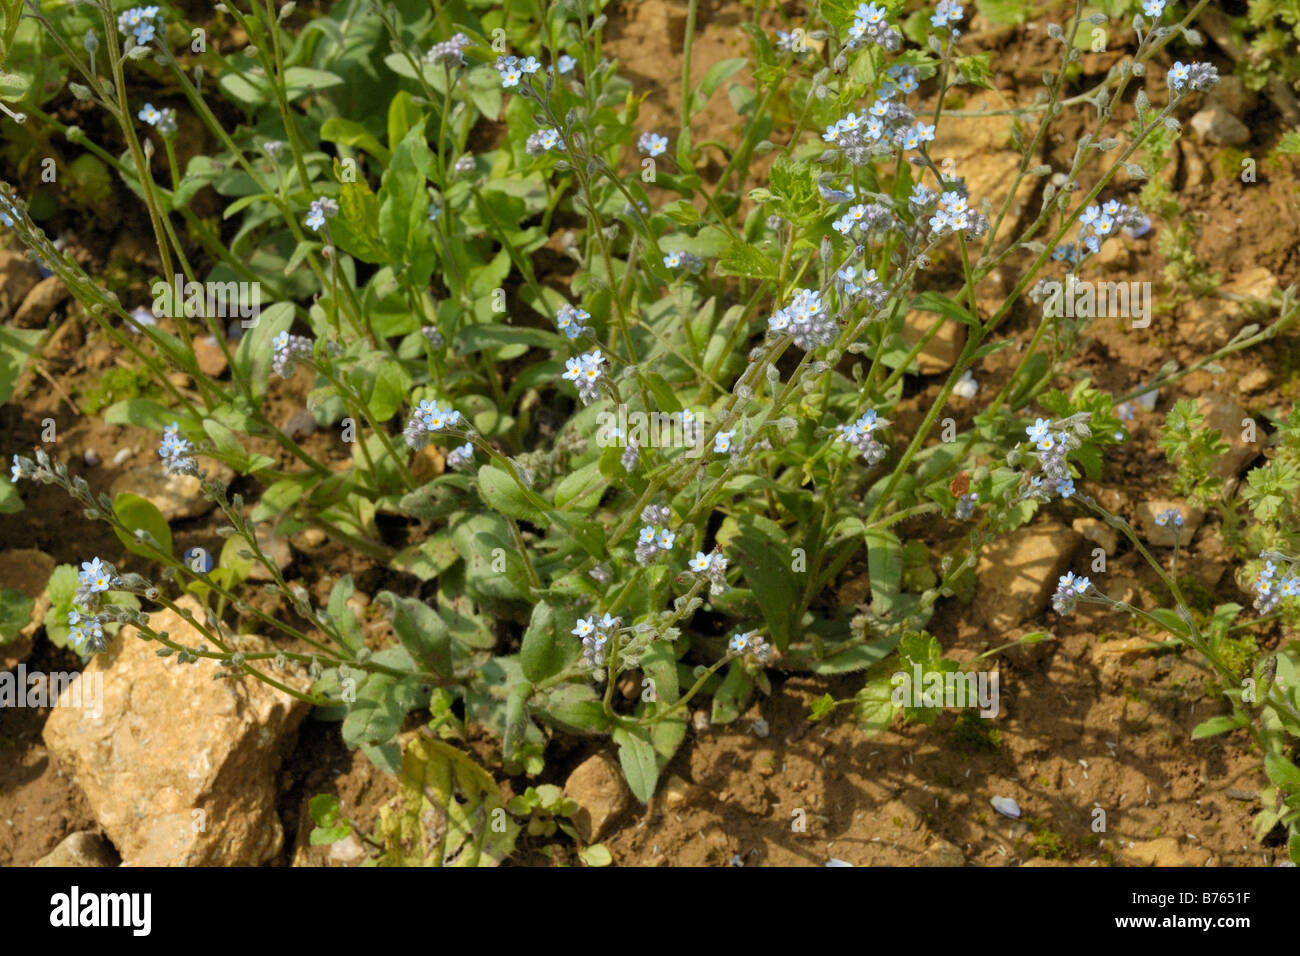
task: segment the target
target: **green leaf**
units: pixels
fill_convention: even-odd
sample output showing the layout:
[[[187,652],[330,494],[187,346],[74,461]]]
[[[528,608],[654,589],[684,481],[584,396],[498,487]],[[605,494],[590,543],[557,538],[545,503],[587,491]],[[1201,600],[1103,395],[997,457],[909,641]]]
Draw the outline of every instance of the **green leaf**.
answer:
[[[579,849],[579,857],[586,865],[594,867],[602,867],[610,865],[613,859],[609,850],[602,843],[598,843]]]
[[[770,259],[752,245],[734,241],[724,252],[716,267],[717,275],[764,279],[776,277],[776,266]]]
[[[214,443],[217,454],[238,470],[244,470],[240,467],[246,462],[247,455],[236,433],[231,429],[212,419],[206,419],[203,423],[204,430]]]
[[[234,371],[248,382],[254,395],[260,397],[266,393],[274,351],[271,344],[273,339],[292,325],[294,317],[293,305],[287,302],[278,302],[261,309],[250,331],[242,337],[234,356]]]
[[[0,515],[11,514],[23,510],[25,506],[22,498],[16,487],[8,478],[0,476]]]
[[[113,499],[113,511],[121,522],[131,531],[143,531],[151,535],[159,548],[169,556],[172,552],[172,536],[169,525],[157,507],[146,499],[132,493],[122,492]],[[156,556],[153,549],[145,546],[135,537],[114,527],[114,532],[127,550],[153,560]]]
[[[385,590],[379,594],[377,600],[394,609],[393,627],[402,645],[421,668],[443,677],[450,677],[452,673],[451,640],[447,627],[435,610],[423,601],[413,598],[404,598]]]
[[[1300,770],[1285,757],[1277,753],[1270,752],[1266,754],[1264,759],[1266,775],[1277,786],[1290,793],[1300,793]]]
[[[13,393],[29,356],[33,353],[44,334],[43,329],[22,330],[6,326],[0,326],[0,404],[7,402]]]
[[[543,601],[534,606],[530,623],[523,637],[520,649],[520,661],[524,677],[535,684],[560,673],[569,661],[577,656],[576,641],[565,640],[569,618],[562,618],[548,602]]]
[[[177,413],[150,399],[142,398],[128,398],[109,406],[103,413],[105,423],[113,425],[132,425],[154,431],[161,431],[177,420]]]
[[[733,660],[726,676],[713,697],[711,721],[715,724],[725,724],[734,721],[748,706],[754,692],[754,682],[745,669],[741,659]]]
[[[694,115],[703,109],[709,99],[724,82],[746,67],[748,60],[745,56],[718,61],[708,69],[692,97],[690,105],[690,114]]]
[[[366,676],[356,690],[356,699],[349,708],[341,729],[343,739],[349,748],[356,748],[363,743],[384,744],[395,738],[400,729],[407,710],[399,696],[397,678],[384,674],[373,673]]]
[[[376,837],[384,848],[377,860],[379,866],[497,866],[512,853],[521,827],[505,811],[499,787],[490,775],[465,754],[445,742],[425,737],[413,740],[403,751],[398,796],[380,811]]]
[[[30,623],[32,611],[35,605],[35,600],[18,590],[11,588],[0,588],[0,646],[18,637],[20,632]]]
[[[390,162],[391,154],[363,124],[336,115],[326,120],[320,127],[320,136],[322,140],[338,143],[342,145],[363,150],[371,154],[385,166]]]
[[[867,529],[864,534],[868,550],[868,568],[872,593],[872,609],[880,618],[886,618],[892,613],[898,598],[903,564],[901,543],[894,533],[875,529]]]
[[[542,511],[532,503],[529,496],[514,478],[503,470],[492,465],[482,465],[477,474],[480,495],[488,506],[506,516],[526,520],[534,524],[545,525],[547,521]]]
[[[795,624],[794,617],[800,597],[789,562],[790,548],[786,534],[778,524],[763,516],[743,513],[736,521],[740,532],[735,540],[738,560],[753,591],[773,642],[779,649],[784,650],[792,637]]]
[[[959,304],[936,292],[930,291],[924,291],[911,301],[910,309],[932,312],[973,327],[978,328],[980,324],[977,318]]]
[[[1238,720],[1229,716],[1218,716],[1207,720],[1196,726],[1193,730],[1191,735],[1192,739],[1202,739],[1237,729],[1242,726]]]
[[[630,789],[641,803],[648,803],[656,790],[659,772],[655,749],[645,730],[641,728],[617,727],[613,733],[613,739],[619,749],[619,761]]]
[[[825,693],[819,698],[813,701],[810,707],[809,720],[812,722],[818,722],[824,719],[834,710],[836,702],[834,697],[829,693]]]

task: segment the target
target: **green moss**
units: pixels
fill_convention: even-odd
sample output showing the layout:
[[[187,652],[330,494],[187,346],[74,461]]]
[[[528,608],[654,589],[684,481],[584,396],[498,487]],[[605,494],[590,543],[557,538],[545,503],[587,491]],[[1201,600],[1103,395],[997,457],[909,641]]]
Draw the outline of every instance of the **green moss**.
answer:
[[[92,384],[81,392],[81,409],[88,414],[94,414],[106,407],[124,399],[139,397],[148,389],[151,383],[151,376],[147,370],[115,367],[107,371]]]
[[[1031,817],[1025,817],[1023,821],[1030,826],[1032,832],[1025,842],[1029,851],[1038,858],[1053,859],[1062,859],[1073,853],[1073,847],[1059,834],[1047,827],[1045,823],[1041,818]]]
[[[970,752],[998,752],[1002,745],[1002,737],[1000,731],[993,727],[991,721],[979,717],[976,711],[963,710],[957,718],[950,731],[950,739],[957,748]]]

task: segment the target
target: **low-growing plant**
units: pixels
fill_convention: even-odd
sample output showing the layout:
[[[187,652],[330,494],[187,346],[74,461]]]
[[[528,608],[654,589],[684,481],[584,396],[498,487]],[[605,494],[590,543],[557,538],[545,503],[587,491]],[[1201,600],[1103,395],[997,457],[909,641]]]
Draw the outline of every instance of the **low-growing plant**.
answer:
[[[104,409],[104,421],[153,429],[167,474],[195,477],[226,520],[221,555],[177,556],[163,515],[139,496],[101,497],[44,450],[14,456],[12,479],[57,484],[117,532],[140,571],[120,571],[98,556],[82,564],[66,618],[67,640],[88,655],[105,649],[109,627],[126,622],[181,660],[209,658],[306,701],[402,785],[368,840],[379,863],[495,863],[510,853],[519,830],[565,829],[572,807],[549,785],[531,787],[503,807],[493,778],[452,745],[424,734],[401,747],[397,737],[415,711],[479,725],[498,737],[506,774],[541,775],[555,733],[609,736],[633,795],[647,802],[705,699],[715,723],[734,721],[770,686],[770,669],[863,677],[852,699],[817,701],[815,719],[847,706],[866,733],[937,718],[940,708],[896,703],[890,682],[898,670],[965,671],[926,629],[939,599],[969,597],[980,549],[1050,508],[1094,514],[1118,530],[1166,586],[1169,607],[1147,611],[1113,600],[1088,578],[1065,575],[1052,601],[1060,615],[1087,601],[1123,610],[1174,636],[1219,676],[1233,713],[1201,724],[1197,736],[1245,728],[1262,751],[1269,780],[1258,828],[1291,827],[1291,858],[1300,860],[1300,775],[1289,753],[1300,730],[1294,650],[1265,653],[1243,690],[1236,604],[1221,604],[1202,628],[1179,582],[1177,530],[1169,566],[1085,488],[1102,482],[1107,451],[1127,438],[1122,404],[1278,335],[1300,312],[1292,289],[1265,304],[1277,317],[1185,368],[1174,363],[1128,396],[1063,379],[1066,360],[1095,316],[1040,308],[1052,285],[1094,267],[1101,246],[1147,233],[1163,206],[1126,202],[1120,184],[1149,178],[1138,159],[1175,141],[1185,100],[1218,82],[1209,62],[1162,64],[1174,42],[1191,51],[1199,4],[1111,3],[1046,28],[1061,57],[1036,102],[1000,111],[1020,160],[981,195],[933,145],[971,92],[990,89],[995,53],[969,47],[955,0],[903,18],[902,1],[823,0],[813,21],[772,36],[745,22],[751,55],[722,61],[691,82],[696,0],[688,1],[678,126],[666,133],[643,128],[639,99],[602,50],[603,0],[531,5],[348,2],[306,19],[288,6],[218,4],[212,24],[192,31],[165,5],[125,9],[102,0],[73,7],[7,4],[4,37],[13,77],[1,91],[40,133],[95,156],[145,208],[163,269],[150,288],[105,289],[44,233],[36,195],[6,188],[5,225],[67,286],[104,335],[149,371],[159,396],[129,396]],[[1278,450],[1232,500],[1208,477],[1217,446],[1192,410],[1177,404],[1164,434],[1185,494],[1242,516],[1242,536],[1268,560],[1256,582],[1262,619],[1295,625],[1297,413],[1277,422]],[[372,648],[353,609],[354,579],[340,577],[323,608],[285,577],[262,543],[312,526],[405,577],[375,600],[390,613],[395,642]],[[1109,26],[1133,46],[1095,87],[1068,96],[1086,36]],[[334,447],[313,452],[269,417],[268,395],[301,400]],[[694,142],[691,120],[724,88],[740,120],[738,143]],[[66,75],[69,92],[106,120],[101,144],[41,108]],[[916,406],[905,387],[941,332],[955,341],[951,364]],[[1016,341],[1011,323],[1028,315],[1031,335],[1002,385],[978,384],[971,372]],[[1070,162],[1058,168],[1041,158],[1062,112],[1090,110]],[[150,627],[151,608],[177,610],[201,637],[190,645]],[[245,654],[227,640],[240,627],[277,634],[284,648]],[[834,586],[851,569],[867,571],[869,601],[840,605]],[[321,802],[315,843],[352,833],[336,804]],[[209,336],[226,360],[229,381],[203,373],[194,343]],[[962,545],[932,562],[927,529],[958,529]],[[279,611],[248,599],[253,566],[263,567]],[[249,46],[220,54],[207,33],[239,30]],[[180,112],[203,129],[210,156],[180,134]],[[138,78],[167,89],[167,106],[139,101]],[[973,417],[956,414],[949,400],[983,394]],[[1066,849],[1047,831],[1030,848],[1051,857]],[[199,208],[201,194],[224,202],[220,223]],[[235,470],[237,493],[200,456]],[[12,59],[23,48],[49,52],[40,65]],[[203,602],[201,615],[176,603],[182,589]],[[996,735],[953,734],[996,750]],[[1022,218],[1012,212],[1025,189],[1034,200]]]

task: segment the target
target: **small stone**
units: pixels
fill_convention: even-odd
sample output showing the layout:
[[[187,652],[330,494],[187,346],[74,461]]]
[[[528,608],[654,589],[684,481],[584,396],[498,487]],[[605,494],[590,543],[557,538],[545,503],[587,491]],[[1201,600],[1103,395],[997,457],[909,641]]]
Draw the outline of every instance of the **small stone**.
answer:
[[[112,497],[124,492],[138,495],[148,500],[157,507],[167,521],[187,519],[207,514],[216,504],[202,495],[200,479],[189,475],[168,475],[160,464],[132,469],[122,474],[112,483],[110,491]],[[233,471],[221,463],[213,463],[206,466],[211,476],[228,482],[233,476]]]
[[[14,314],[31,291],[41,280],[40,272],[31,260],[24,254],[7,250],[0,250],[0,317],[7,318]]]
[[[98,452],[93,448],[86,448],[83,453],[83,461],[87,467],[96,467],[100,464],[102,460]]]
[[[853,864],[837,858],[830,858],[825,864],[826,867],[853,867]]]
[[[1202,866],[1209,858],[1210,852],[1200,847],[1183,847],[1175,837],[1163,837],[1156,839],[1135,843],[1121,851],[1120,860],[1124,865],[1135,866],[1179,867]]]
[[[228,363],[225,355],[215,337],[208,335],[193,339],[194,354],[200,371],[206,376],[213,379],[219,378],[227,369]]]
[[[1201,141],[1211,145],[1241,146],[1249,142],[1251,137],[1249,128],[1221,105],[1213,104],[1202,109],[1194,115],[1190,121],[1190,125]]]
[[[1237,387],[1238,392],[1244,395],[1248,395],[1262,391],[1270,386],[1270,374],[1265,368],[1256,368],[1246,373],[1238,380]]]
[[[1073,530],[1081,534],[1083,538],[1102,548],[1108,557],[1113,555],[1118,547],[1118,533],[1106,523],[1094,518],[1085,517],[1076,519],[1072,523]]]
[[[310,705],[253,678],[214,680],[222,668],[207,658],[190,665],[156,655],[157,644],[144,641],[130,625],[111,640],[108,651],[93,658],[76,682],[65,689],[42,730],[46,746],[67,775],[75,776],[100,827],[130,866],[253,866],[276,857],[284,839],[277,810],[277,773],[282,739],[295,731]],[[150,614],[151,629],[166,632],[178,643],[191,647],[210,640],[177,612],[167,609]],[[99,719],[88,719],[75,702],[85,681],[98,688]],[[271,643],[253,635],[226,635],[236,649],[256,653],[273,649]],[[276,672],[276,678],[302,692],[311,685],[305,673]],[[177,601],[177,606],[202,620],[203,606],[188,594]]]
[[[580,810],[571,818],[584,844],[598,841],[612,822],[628,807],[629,795],[621,770],[610,757],[604,754],[596,754],[581,764],[569,775],[564,786],[564,793],[579,804]]]
[[[120,862],[111,845],[102,835],[94,832],[77,832],[69,835],[48,854],[30,865],[37,867],[75,867],[80,868],[103,867],[116,867]]]
[[[13,322],[16,327],[24,329],[36,328],[45,325],[53,312],[71,293],[57,276],[51,276],[38,282],[26,296],[14,316]]]
[[[619,681],[617,687],[620,694],[625,700],[631,701],[636,699],[641,693],[640,683],[635,674],[625,674]]]
[[[701,709],[693,712],[692,717],[692,726],[696,733],[703,733],[709,730],[711,723],[710,714],[706,711]]]
[[[943,317],[937,313],[920,310],[911,310],[906,315],[901,336],[911,349],[936,322],[943,322],[943,326],[926,344],[916,358],[918,372],[924,375],[940,373],[948,370],[955,364],[965,343],[965,326],[959,322]]]
[[[343,863],[352,863],[364,857],[366,851],[353,833],[332,844],[329,851],[329,858],[333,861]]]
[[[110,463],[115,467],[119,467],[127,461],[134,453],[134,449],[124,448],[116,452]]]
[[[328,539],[327,533],[318,528],[310,527],[290,537],[290,543],[301,551],[312,551],[325,544]]]
[[[259,547],[282,573],[293,560],[288,541],[282,537],[275,535],[269,527],[261,527],[256,533],[256,539]],[[249,580],[260,582],[270,582],[274,580],[270,571],[259,561],[255,561],[250,571]]]
[[[996,811],[1004,816],[1014,819],[1018,819],[1021,815],[1021,810],[1017,802],[1012,798],[1008,797],[996,796],[991,799],[991,804]]]
[[[694,799],[697,791],[695,787],[678,775],[672,775],[665,781],[664,790],[664,801],[667,808],[676,810],[686,806]]]
[[[314,415],[306,408],[297,410],[288,417],[281,426],[281,431],[292,440],[297,440],[312,434],[317,430],[318,426]]]
[[[1257,101],[1257,95],[1248,88],[1240,77],[1230,74],[1221,77],[1218,85],[1206,95],[1206,104],[1221,106],[1239,120],[1245,120],[1254,109]]]
[[[1139,503],[1136,508],[1139,525],[1147,542],[1155,547],[1174,547],[1176,529],[1178,539],[1184,547],[1189,543],[1203,520],[1204,512],[1199,508],[1188,505],[1185,501],[1169,499],[1156,499],[1151,501]],[[1169,509],[1179,510],[1185,522],[1180,530],[1171,522],[1162,526],[1156,523],[1155,518]]]
[[[917,865],[924,867],[958,867],[965,866],[966,861],[962,852],[958,847],[944,840],[937,839],[923,852],[917,861]]]
[[[1217,460],[1212,468],[1213,473],[1223,479],[1235,478],[1247,464],[1257,457],[1264,449],[1263,423],[1249,416],[1244,409],[1229,397],[1219,393],[1206,393],[1199,399],[1197,409],[1206,418],[1205,427],[1219,430],[1229,449]],[[1255,440],[1249,442],[1245,440],[1248,434]]]
[[[445,470],[445,456],[442,449],[434,445],[429,445],[417,452],[413,459],[411,465],[411,473],[416,482],[422,485],[443,474]]]
[[[1081,534],[1058,522],[1021,528],[985,547],[980,557],[977,574],[981,617],[995,628],[1005,630],[1032,618],[1045,608],[1059,577],[1068,567],[1082,539]]]
[[[751,728],[752,732],[759,738],[766,738],[771,734],[770,726],[765,719],[759,718],[752,723]]]

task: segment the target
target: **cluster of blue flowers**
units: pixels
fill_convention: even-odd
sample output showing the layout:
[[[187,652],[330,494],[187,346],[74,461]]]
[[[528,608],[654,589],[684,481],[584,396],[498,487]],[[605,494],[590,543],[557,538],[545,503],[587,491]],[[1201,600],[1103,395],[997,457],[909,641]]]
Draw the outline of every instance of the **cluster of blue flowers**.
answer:
[[[532,133],[525,142],[526,150],[529,155],[536,156],[551,150],[562,151],[566,148],[559,133],[555,128],[545,128]]]
[[[444,408],[427,400],[421,400],[414,409],[403,433],[406,444],[414,450],[420,450],[428,445],[431,435],[457,426],[461,421],[460,413],[449,407]]]
[[[470,40],[464,33],[457,33],[447,40],[435,44],[425,55],[426,61],[448,67],[465,65],[464,51],[472,44]]]
[[[599,397],[599,382],[603,374],[604,356],[598,348],[580,356],[566,360],[566,370],[561,377],[573,382],[584,405],[589,405]]]
[[[735,635],[728,641],[728,650],[736,654],[749,655],[762,664],[766,664],[770,656],[771,646],[761,637],[752,632],[743,632]]]
[[[1184,526],[1184,518],[1179,509],[1169,508],[1154,517],[1154,522],[1157,526],[1164,527],[1170,526],[1174,527],[1176,532]]]
[[[675,533],[664,527],[657,528],[653,525],[647,524],[640,529],[635,554],[635,558],[640,565],[645,566],[662,553],[667,553],[673,549],[675,541]]]
[[[1076,577],[1073,572],[1068,572],[1058,578],[1058,586],[1052,597],[1052,604],[1057,613],[1063,615],[1071,613],[1075,608],[1079,599],[1088,593],[1092,586],[1090,580],[1086,577]]]
[[[889,424],[888,420],[880,418],[874,409],[868,409],[857,421],[837,426],[837,441],[845,442],[858,450],[870,466],[883,460],[886,455],[886,448],[873,436],[876,430]]]
[[[856,267],[846,266],[836,271],[836,284],[842,297],[850,302],[858,298],[864,298],[875,307],[881,306],[888,299],[888,294],[874,269],[867,269],[859,277]]]
[[[197,460],[189,455],[196,450],[192,443],[180,435],[178,423],[174,422],[165,428],[158,452],[164,461],[166,472],[170,475],[197,475],[198,470]]]
[[[638,139],[637,144],[639,149],[648,156],[655,157],[662,155],[666,151],[668,144],[668,137],[652,132],[644,132]]]
[[[271,370],[285,379],[292,374],[298,362],[312,357],[314,353],[313,339],[307,337],[292,335],[286,329],[272,339],[273,354]]]
[[[104,629],[104,619],[97,615],[82,612],[75,607],[68,611],[67,619],[68,625],[68,643],[80,654],[94,654],[106,650],[107,644]]]
[[[960,31],[953,26],[964,18],[964,11],[961,3],[956,0],[940,0],[935,13],[930,18],[931,25],[936,29],[946,29],[950,30],[954,39],[960,37]]]
[[[710,583],[710,593],[715,596],[726,590],[727,586],[725,575],[728,565],[727,559],[718,549],[708,554],[702,551],[697,552],[695,556],[688,561],[688,567],[692,572],[705,578]]]
[[[474,446],[472,442],[465,443],[449,452],[446,457],[446,465],[453,470],[464,470],[474,463]]]
[[[538,60],[532,56],[521,58],[514,56],[504,56],[498,58],[495,63],[495,68],[499,71],[503,88],[511,88],[518,87],[523,79],[540,71],[541,66]]]
[[[1274,560],[1267,559],[1254,584],[1255,599],[1254,606],[1260,613],[1267,614],[1277,609],[1283,598],[1294,598],[1300,596],[1300,577],[1296,576],[1294,563],[1279,575],[1280,570]]]
[[[790,335],[795,344],[805,351],[831,344],[835,339],[839,328],[831,318],[822,300],[821,293],[818,289],[805,288],[798,291],[789,305],[776,311],[769,319],[768,325],[771,332]]]
[[[1041,468],[1042,475],[1032,475],[1019,494],[1021,499],[1033,499],[1044,503],[1056,496],[1069,499],[1077,492],[1066,456],[1082,444],[1079,435],[1072,432],[1070,426],[1054,432],[1052,420],[1040,418],[1025,430]],[[1088,426],[1081,420],[1071,421],[1072,428],[1085,437],[1089,434]]]
[[[822,140],[838,150],[855,166],[865,165],[879,157],[888,155],[895,149],[919,151],[925,149],[923,144],[933,141],[936,127],[918,120],[912,110],[896,96],[913,92],[918,88],[918,73],[912,66],[890,66],[886,72],[888,77],[875,91],[875,101],[864,116],[852,111],[824,129]]]
[[[158,6],[147,6],[128,9],[119,15],[117,23],[120,33],[124,36],[131,36],[136,43],[143,46],[153,41],[163,27],[163,23]]]
[[[104,651],[107,645],[104,629],[104,620],[97,612],[106,593],[121,582],[113,565],[95,556],[91,561],[83,562],[78,577],[78,587],[74,595],[74,608],[68,613],[69,641],[79,653],[92,654]]]
[[[326,219],[334,217],[338,212],[338,205],[335,200],[323,197],[313,200],[310,204],[308,214],[303,224],[314,231],[319,231],[325,224]]]
[[[1167,76],[1167,84],[1171,91],[1182,94],[1188,91],[1208,91],[1219,83],[1220,78],[1216,67],[1209,63],[1199,63],[1185,64],[1176,61],[1169,70]]]
[[[594,615],[577,621],[571,633],[580,638],[582,646],[582,663],[587,667],[598,669],[604,666],[606,649],[610,638],[616,633],[621,625],[621,619],[607,613],[598,621]]]
[[[137,114],[140,120],[158,129],[161,134],[168,137],[174,135],[177,131],[176,111],[170,107],[160,110],[154,107],[150,103],[146,103]]]
[[[1132,238],[1140,238],[1150,230],[1150,219],[1138,209],[1114,200],[1110,200],[1100,205],[1088,205],[1079,216],[1078,242],[1062,243],[1052,253],[1052,260],[1063,262],[1072,267],[1077,266],[1087,254],[1097,254],[1104,242],[1121,231]]]
[[[888,52],[896,51],[901,44],[902,34],[885,20],[887,11],[876,3],[860,3],[855,12],[855,19],[848,31],[846,48],[851,49],[867,44],[877,45]]]
[[[990,225],[986,217],[971,207],[964,185],[959,183],[944,183],[955,188],[946,189],[940,193],[936,202],[929,190],[914,190],[910,201],[922,212],[930,211],[929,225],[932,235],[938,237],[962,231],[970,241],[986,233]]]
[[[681,251],[667,252],[663,257],[663,263],[665,267],[673,271],[680,272],[690,275],[698,274],[704,267],[704,259],[692,253]]]
[[[591,317],[588,311],[565,302],[558,310],[555,317],[555,322],[558,330],[562,332],[570,339],[576,339],[589,332],[589,327],[585,324]]]

